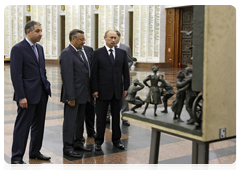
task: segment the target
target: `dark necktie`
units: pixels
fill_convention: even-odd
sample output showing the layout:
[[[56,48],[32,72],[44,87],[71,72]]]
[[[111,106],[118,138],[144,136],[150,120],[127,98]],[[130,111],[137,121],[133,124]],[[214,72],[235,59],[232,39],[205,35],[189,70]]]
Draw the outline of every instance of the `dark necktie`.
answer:
[[[114,50],[110,49],[109,52],[110,50],[110,58],[113,65],[114,63],[114,57],[112,51]]]

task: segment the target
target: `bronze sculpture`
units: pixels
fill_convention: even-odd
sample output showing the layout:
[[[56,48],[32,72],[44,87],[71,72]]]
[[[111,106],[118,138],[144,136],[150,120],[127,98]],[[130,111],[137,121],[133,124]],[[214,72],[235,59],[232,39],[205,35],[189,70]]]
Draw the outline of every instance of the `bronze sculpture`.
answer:
[[[144,87],[145,86],[141,83],[140,83],[138,79],[134,79],[136,80],[133,80],[133,85],[130,86],[127,92],[127,95],[125,99],[128,103],[135,105],[137,106],[131,107],[133,108],[129,109],[135,113],[138,113],[134,110],[141,107],[145,102],[138,96],[136,96],[137,92],[143,89]]]
[[[179,71],[177,74],[177,79],[178,79],[176,83],[177,90],[178,90],[176,94],[176,97],[172,104],[171,108],[174,113],[174,117],[173,119],[178,121],[179,122],[183,122],[180,117],[181,115],[182,109],[183,107],[186,94],[185,90],[189,87],[189,85],[188,83],[185,87],[181,88],[180,88],[179,84],[183,82],[185,77],[185,75],[183,71]]]
[[[160,91],[162,92],[161,95],[162,97],[163,95],[162,101],[163,99],[164,109],[164,110],[160,112],[164,113],[168,113],[167,107],[168,99],[172,97],[175,93],[173,89],[173,86],[167,81],[163,78],[163,75],[161,75],[161,80]]]
[[[149,86],[149,92],[145,101],[146,105],[144,110],[142,114],[145,115],[147,109],[149,104],[154,104],[154,116],[157,116],[156,112],[158,103],[159,104],[162,104],[160,90],[158,84],[161,80],[161,79],[160,75],[157,75],[157,71],[160,69],[156,66],[154,66],[153,65],[152,70],[154,74],[155,75],[151,75],[147,76],[147,78],[143,80],[143,82],[148,88]],[[147,83],[147,81],[149,81],[151,82],[151,86],[150,87]]]
[[[186,110],[188,111],[190,118],[191,119],[187,120],[188,123],[186,124],[194,124],[196,121],[195,115],[196,114],[192,113],[192,108],[194,100],[197,97],[197,93],[191,89],[192,77],[192,69],[190,67],[186,67],[185,69],[185,73],[187,77],[182,81],[181,82],[177,82],[177,86],[180,88],[182,88],[186,86],[187,84],[188,86],[186,90]]]

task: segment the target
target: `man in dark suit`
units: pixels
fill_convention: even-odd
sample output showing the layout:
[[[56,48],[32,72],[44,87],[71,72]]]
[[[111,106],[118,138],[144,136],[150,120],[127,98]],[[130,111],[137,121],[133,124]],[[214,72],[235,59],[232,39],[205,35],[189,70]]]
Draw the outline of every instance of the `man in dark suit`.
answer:
[[[129,71],[128,66],[128,62],[126,51],[114,47],[116,44],[116,40],[117,36],[115,31],[111,30],[106,32],[104,37],[106,44],[104,47],[97,49],[94,53],[94,57],[92,66],[91,83],[91,91],[94,98],[96,98],[97,127],[97,136],[95,140],[95,151],[101,151],[101,146],[104,141],[104,137],[105,131],[107,110],[109,104],[111,105],[112,123],[112,141],[114,146],[120,149],[124,149],[124,145],[120,141],[121,136],[120,121],[120,113],[122,96],[126,97],[127,90],[130,84]]]
[[[13,164],[26,164],[22,159],[25,152],[28,137],[30,128],[31,126],[31,138],[29,152],[29,158],[32,159],[48,160],[52,158],[50,158],[41,154],[40,150],[42,146],[47,102],[48,102],[48,95],[51,96],[50,83],[47,79],[45,65],[45,60],[44,56],[43,47],[36,42],[39,42],[42,36],[42,32],[41,23],[34,21],[30,21],[25,25],[25,30],[26,38],[14,46],[11,51],[11,58],[10,67],[12,83],[14,88],[14,99],[16,102],[18,107],[17,112],[18,114],[16,118],[13,135],[12,153],[11,162]]]
[[[115,47],[118,48],[125,50],[127,52],[128,60],[128,66],[130,70],[131,65],[132,67],[133,61],[131,55],[131,50],[129,46],[124,44],[120,42],[121,34],[118,30],[115,30],[115,31],[117,35],[116,43]],[[122,113],[126,111],[129,111],[129,107],[128,103],[123,96],[122,101],[121,113]],[[110,121],[111,109],[109,105],[107,116],[106,121],[108,124]],[[130,126],[130,123],[126,120],[121,117],[122,121],[123,124],[127,126]]]
[[[88,100],[90,100],[89,78],[90,76],[90,66],[87,60],[86,54],[93,52],[91,49],[85,46],[83,52],[83,44],[85,43],[85,39],[84,32],[78,29],[73,29],[69,35],[70,45],[62,51],[60,58],[60,63],[62,82],[61,100],[64,104],[64,111],[63,134],[63,152],[67,155],[73,157],[81,157],[81,154],[77,153],[75,150],[91,151],[91,149],[84,147],[81,141],[81,137],[83,136],[84,114],[85,116],[86,104]]]

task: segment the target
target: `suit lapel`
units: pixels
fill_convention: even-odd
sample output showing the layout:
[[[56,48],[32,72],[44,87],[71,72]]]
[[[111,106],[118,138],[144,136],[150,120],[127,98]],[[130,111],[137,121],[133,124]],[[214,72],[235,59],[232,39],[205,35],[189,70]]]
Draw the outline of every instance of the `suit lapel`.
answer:
[[[68,48],[70,48],[70,49],[74,55],[76,55],[79,60],[84,63],[82,59],[78,53],[77,51],[76,53],[76,51],[70,44]]]
[[[115,48],[115,57],[114,63],[115,65],[116,61],[117,63],[120,58],[119,56],[118,58],[119,52],[117,48]]]
[[[40,63],[38,62],[35,54],[32,48],[28,42],[24,39],[24,41],[25,45],[24,45],[26,49],[33,58],[38,65]],[[40,56],[39,55],[39,57],[40,57]]]
[[[84,47],[84,50],[86,54],[88,60],[89,66],[91,62],[91,60],[90,56],[91,56],[89,53],[88,49]]]
[[[102,48],[102,52],[104,57],[108,60],[111,65],[112,65],[112,63],[109,55],[107,50],[105,46],[103,47]]]

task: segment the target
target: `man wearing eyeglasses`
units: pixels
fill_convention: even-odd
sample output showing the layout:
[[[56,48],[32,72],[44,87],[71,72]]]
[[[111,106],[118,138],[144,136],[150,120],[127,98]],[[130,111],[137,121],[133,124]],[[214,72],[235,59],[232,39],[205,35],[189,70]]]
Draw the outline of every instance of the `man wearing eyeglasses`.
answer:
[[[90,96],[89,79],[91,74],[89,61],[93,54],[93,50],[91,47],[83,46],[85,44],[85,40],[84,31],[77,29],[75,29],[70,32],[69,36],[70,44],[67,48],[62,51],[60,58],[60,63],[62,82],[61,100],[64,104],[64,111],[63,134],[63,153],[68,156],[80,158],[82,155],[75,150],[91,151],[91,149],[85,147],[81,141],[83,134],[84,117],[85,115],[87,102],[90,101]]]

